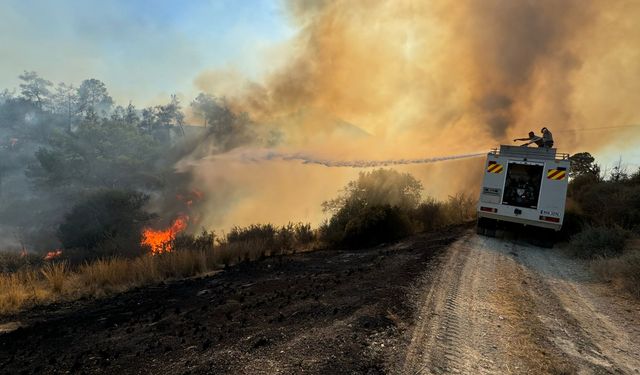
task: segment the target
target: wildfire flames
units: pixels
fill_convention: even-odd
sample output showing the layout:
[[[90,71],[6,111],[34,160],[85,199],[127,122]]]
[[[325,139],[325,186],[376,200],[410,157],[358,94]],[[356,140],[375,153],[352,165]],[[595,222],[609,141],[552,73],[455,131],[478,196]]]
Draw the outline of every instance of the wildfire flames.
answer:
[[[49,252],[44,256],[44,260],[51,260],[60,257],[62,254],[62,250],[57,249]]]
[[[172,251],[172,246],[171,242],[175,237],[175,235],[185,230],[187,226],[189,219],[188,215],[181,215],[175,219],[169,228],[162,230],[156,230],[149,228],[144,228],[142,235],[142,245],[149,246],[153,255]]]

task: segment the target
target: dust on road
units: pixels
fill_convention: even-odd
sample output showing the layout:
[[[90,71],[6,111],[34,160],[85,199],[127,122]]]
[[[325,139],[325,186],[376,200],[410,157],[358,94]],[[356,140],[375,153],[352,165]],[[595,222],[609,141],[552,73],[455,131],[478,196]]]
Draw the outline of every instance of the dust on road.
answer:
[[[450,247],[438,269],[424,275],[424,287],[416,294],[417,310],[416,324],[408,335],[409,344],[404,361],[399,366],[399,371],[408,374],[472,373],[476,374],[521,373],[640,374],[640,309],[637,302],[618,294],[593,278],[585,263],[564,257],[559,250],[544,249],[513,241],[484,237],[469,234]]]

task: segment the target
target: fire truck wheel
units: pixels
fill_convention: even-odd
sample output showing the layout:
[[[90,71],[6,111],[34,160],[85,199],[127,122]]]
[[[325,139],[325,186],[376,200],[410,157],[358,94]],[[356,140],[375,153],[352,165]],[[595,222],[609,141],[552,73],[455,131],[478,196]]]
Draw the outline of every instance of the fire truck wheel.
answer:
[[[485,231],[485,235],[488,237],[496,237],[496,229],[494,228],[486,228]]]
[[[485,228],[483,227],[481,222],[479,218],[476,224],[476,231],[478,235],[485,235]]]

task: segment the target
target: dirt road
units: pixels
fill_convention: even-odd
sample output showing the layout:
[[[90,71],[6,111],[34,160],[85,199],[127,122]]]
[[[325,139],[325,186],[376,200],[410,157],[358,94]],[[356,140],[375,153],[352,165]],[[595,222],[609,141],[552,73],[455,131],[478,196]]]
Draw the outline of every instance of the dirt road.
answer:
[[[424,286],[416,295],[418,310],[415,327],[407,334],[409,343],[404,361],[398,368],[406,374],[470,373],[474,374],[521,373],[640,374],[640,310],[638,303],[615,294],[612,289],[593,280],[585,264],[562,256],[560,251],[539,248],[512,240],[501,240],[469,234],[450,247],[437,270],[424,276]]]

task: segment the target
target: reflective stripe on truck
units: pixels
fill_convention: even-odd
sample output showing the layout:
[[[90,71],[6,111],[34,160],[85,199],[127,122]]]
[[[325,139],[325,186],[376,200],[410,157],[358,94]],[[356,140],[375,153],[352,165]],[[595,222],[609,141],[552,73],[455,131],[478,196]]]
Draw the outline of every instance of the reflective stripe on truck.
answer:
[[[566,168],[559,167],[554,169],[549,169],[547,173],[547,178],[553,180],[561,180],[565,178],[566,174]]]
[[[489,161],[487,169],[487,172],[492,173],[499,173],[503,171],[503,166],[494,161]]]

